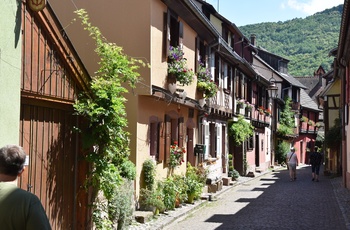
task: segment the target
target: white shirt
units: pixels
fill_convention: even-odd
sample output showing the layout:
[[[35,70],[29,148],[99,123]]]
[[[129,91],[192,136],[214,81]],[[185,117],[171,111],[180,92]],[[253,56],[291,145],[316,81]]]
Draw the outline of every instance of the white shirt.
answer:
[[[289,152],[287,155],[287,157],[288,163],[295,164],[299,163],[298,162],[297,156],[295,152]]]

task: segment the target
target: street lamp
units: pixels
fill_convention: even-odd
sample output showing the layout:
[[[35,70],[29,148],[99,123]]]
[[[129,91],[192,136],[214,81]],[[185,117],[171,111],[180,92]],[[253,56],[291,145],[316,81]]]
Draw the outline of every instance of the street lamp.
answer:
[[[278,88],[276,84],[276,81],[272,76],[269,80],[269,85],[267,89],[269,94],[270,99],[271,98],[273,98],[277,97],[277,94]]]
[[[271,128],[271,133],[270,137],[271,137],[270,143],[271,155],[271,163],[272,167],[274,167],[275,155],[275,138],[277,123],[277,116],[274,116],[276,112],[275,113],[274,101],[273,99],[277,97],[278,88],[276,85],[276,81],[272,76],[269,80],[269,85],[267,89],[268,91],[271,104]]]

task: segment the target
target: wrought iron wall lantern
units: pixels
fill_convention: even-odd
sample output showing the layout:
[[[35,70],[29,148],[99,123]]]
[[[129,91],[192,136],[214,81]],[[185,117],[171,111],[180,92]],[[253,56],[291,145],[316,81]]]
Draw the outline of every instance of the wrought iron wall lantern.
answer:
[[[278,88],[276,84],[276,81],[272,76],[269,80],[269,85],[267,89],[269,94],[269,97],[272,98],[276,98],[278,94]]]

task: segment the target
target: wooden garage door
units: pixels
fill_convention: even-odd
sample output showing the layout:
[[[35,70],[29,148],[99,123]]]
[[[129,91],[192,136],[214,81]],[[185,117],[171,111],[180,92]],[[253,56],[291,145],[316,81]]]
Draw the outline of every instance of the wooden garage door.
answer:
[[[82,162],[79,156],[79,146],[77,142],[77,134],[72,131],[72,127],[77,124],[76,117],[72,115],[72,111],[38,106],[31,104],[22,104],[21,113],[21,120],[20,141],[26,152],[30,158],[30,162],[19,182],[20,187],[37,195],[40,199],[46,211],[53,229],[76,229],[77,221],[77,195],[81,186],[78,170],[79,166]]]

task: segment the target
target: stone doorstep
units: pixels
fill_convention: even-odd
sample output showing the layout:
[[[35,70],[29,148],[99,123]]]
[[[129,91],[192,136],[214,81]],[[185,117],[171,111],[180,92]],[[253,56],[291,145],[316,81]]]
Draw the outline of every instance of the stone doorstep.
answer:
[[[223,184],[223,185],[227,186],[230,185],[230,184],[232,180],[232,178],[230,177],[224,177],[222,178]]]
[[[150,221],[150,219],[152,219],[154,215],[152,211],[134,211],[134,216],[136,221],[140,223],[144,223],[143,224]]]

